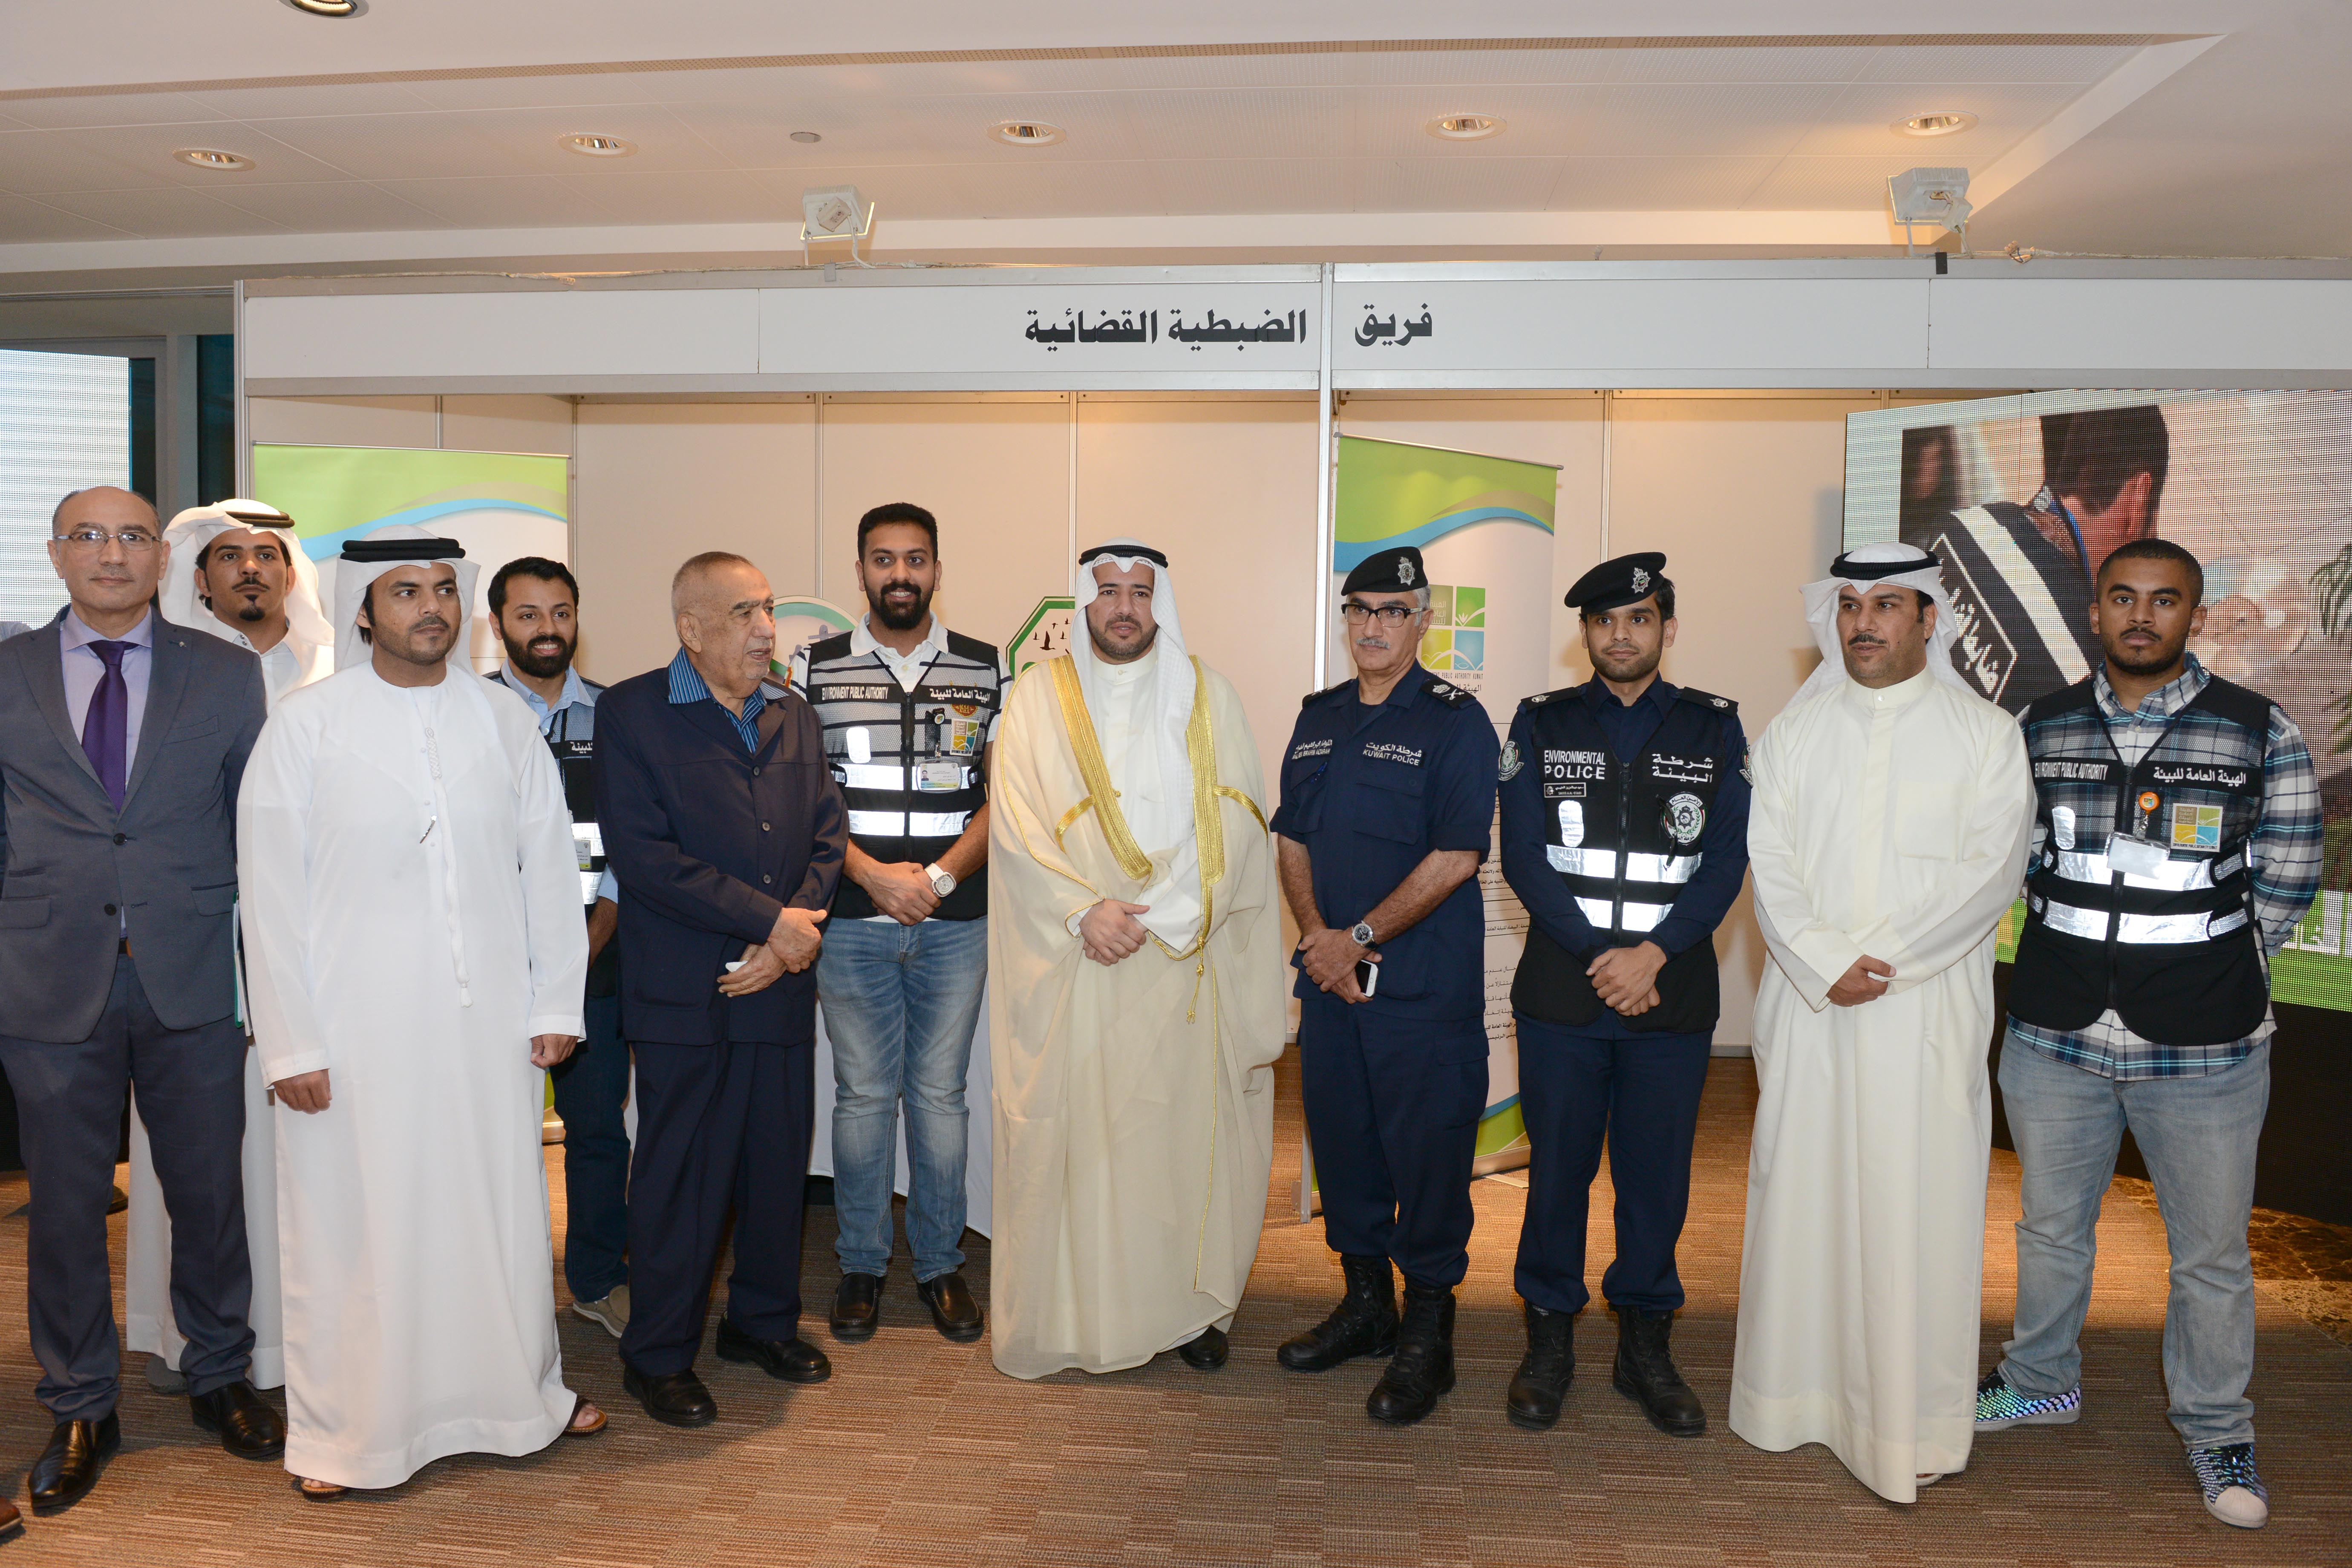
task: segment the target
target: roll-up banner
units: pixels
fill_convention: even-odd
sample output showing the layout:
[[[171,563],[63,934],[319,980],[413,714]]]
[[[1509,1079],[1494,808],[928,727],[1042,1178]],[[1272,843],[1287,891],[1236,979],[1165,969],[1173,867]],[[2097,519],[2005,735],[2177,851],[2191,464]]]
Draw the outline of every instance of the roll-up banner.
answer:
[[[487,675],[500,667],[501,648],[488,612],[487,589],[495,569],[510,560],[531,554],[570,564],[569,459],[562,456],[415,449],[255,444],[251,458],[253,498],[278,508],[292,518],[305,552],[318,563],[322,603],[333,605],[337,559],[345,542],[392,524],[411,524],[463,544],[468,559],[483,564],[471,616],[468,652],[475,670]]]
[[[1421,664],[1478,696],[1499,735],[1506,734],[1519,700],[1545,688],[1549,668],[1550,593],[1558,468],[1554,466],[1400,442],[1341,436],[1335,488],[1332,603],[1347,573],[1375,550],[1405,543],[1420,548],[1430,582],[1432,615],[1420,651]],[[1481,1174],[1526,1163],[1528,1146],[1519,1105],[1516,1042],[1508,995],[1529,922],[1526,910],[1502,879],[1498,856],[1491,849],[1479,875],[1485,910],[1486,1025],[1490,1043],[1488,1095],[1478,1135],[1476,1170]],[[1330,671],[1340,679],[1352,670],[1341,624],[1335,613]]]

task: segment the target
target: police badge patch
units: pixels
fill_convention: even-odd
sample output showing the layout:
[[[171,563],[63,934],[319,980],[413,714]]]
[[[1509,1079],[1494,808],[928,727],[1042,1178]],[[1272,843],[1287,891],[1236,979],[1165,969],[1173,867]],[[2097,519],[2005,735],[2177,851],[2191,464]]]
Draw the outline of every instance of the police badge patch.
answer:
[[[1664,828],[1677,846],[1686,847],[1696,842],[1703,832],[1705,822],[1705,806],[1696,795],[1682,792],[1665,801],[1662,815]]]
[[[1521,770],[1523,760],[1514,740],[1507,740],[1501,752],[1498,769],[1498,782],[1509,782]]]

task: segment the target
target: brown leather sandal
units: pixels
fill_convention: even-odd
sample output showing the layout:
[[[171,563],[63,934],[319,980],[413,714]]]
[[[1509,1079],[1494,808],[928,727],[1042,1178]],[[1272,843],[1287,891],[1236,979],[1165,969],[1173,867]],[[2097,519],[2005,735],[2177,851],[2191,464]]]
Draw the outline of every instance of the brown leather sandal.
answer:
[[[591,1404],[583,1396],[577,1396],[574,1409],[562,1436],[588,1436],[602,1432],[609,1423],[609,1415],[598,1407]]]
[[[350,1489],[339,1484],[298,1476],[291,1478],[293,1489],[306,1500],[315,1502],[331,1501],[343,1497]]]

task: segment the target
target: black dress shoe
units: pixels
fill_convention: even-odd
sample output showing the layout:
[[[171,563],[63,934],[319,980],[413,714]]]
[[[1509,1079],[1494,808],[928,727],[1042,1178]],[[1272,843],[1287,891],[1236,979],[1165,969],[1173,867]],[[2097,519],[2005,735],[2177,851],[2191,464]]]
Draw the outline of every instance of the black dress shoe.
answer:
[[[1620,1343],[1613,1368],[1612,1385],[1641,1406],[1650,1424],[1672,1436],[1695,1437],[1704,1435],[1707,1423],[1703,1405],[1675,1366],[1668,1345],[1675,1315],[1671,1311],[1650,1313],[1629,1308],[1619,1308]]]
[[[1202,1370],[1219,1370],[1226,1364],[1229,1355],[1228,1335],[1223,1331],[1213,1325],[1202,1331],[1199,1335],[1179,1346],[1179,1353],[1189,1365]]]
[[[984,1317],[960,1272],[952,1272],[917,1283],[917,1292],[929,1310],[936,1328],[947,1340],[961,1343],[975,1341],[984,1332]]]
[[[698,1427],[711,1424],[718,1417],[717,1406],[709,1390],[691,1369],[668,1374],[648,1375],[625,1364],[624,1387],[628,1394],[637,1399],[648,1415],[658,1422],[678,1427]]]
[[[257,1460],[281,1456],[286,1443],[285,1421],[276,1409],[262,1399],[247,1381],[242,1380],[203,1394],[191,1395],[189,1401],[195,1425],[220,1436],[223,1449],[234,1457]]]
[[[878,1301],[883,1282],[880,1276],[859,1272],[845,1273],[837,1289],[830,1314],[829,1326],[834,1338],[843,1342],[861,1342],[872,1338],[878,1325]]]
[[[1277,1361],[1288,1370],[1314,1373],[1328,1370],[1358,1356],[1387,1356],[1395,1350],[1398,1321],[1394,1274],[1387,1256],[1341,1255],[1347,1290],[1338,1307],[1315,1327],[1284,1342],[1277,1349]]]
[[[23,1532],[24,1525],[22,1515],[13,1502],[5,1499],[0,1499],[0,1542],[5,1542]]]
[[[1515,1425],[1528,1430],[1545,1430],[1554,1426],[1559,1418],[1563,1399],[1573,1375],[1573,1314],[1544,1310],[1527,1302],[1525,1310],[1528,1336],[1528,1351],[1507,1391],[1507,1417]]]
[[[46,1449],[33,1466],[28,1479],[31,1503],[36,1516],[48,1516],[68,1509],[86,1496],[95,1485],[105,1463],[121,1447],[119,1416],[111,1412],[99,1420],[76,1419],[57,1423]]]
[[[1455,1385],[1453,1343],[1456,1306],[1452,1289],[1428,1289],[1407,1279],[1395,1350],[1389,1365],[1367,1400],[1367,1412],[1375,1421],[1392,1426],[1412,1425],[1435,1410],[1440,1398]]]
[[[722,1360],[758,1365],[771,1376],[795,1384],[811,1384],[825,1381],[831,1374],[830,1362],[820,1350],[797,1337],[785,1341],[765,1341],[746,1333],[722,1315],[716,1337],[716,1352]]]

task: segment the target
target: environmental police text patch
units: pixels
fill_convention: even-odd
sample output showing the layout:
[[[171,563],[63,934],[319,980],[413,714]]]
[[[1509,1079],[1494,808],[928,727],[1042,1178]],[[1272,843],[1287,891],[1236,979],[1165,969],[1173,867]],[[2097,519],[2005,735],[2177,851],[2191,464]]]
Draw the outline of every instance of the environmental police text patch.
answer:
[[[2032,763],[2032,776],[2038,781],[2103,783],[2109,780],[2114,764],[2105,760],[2043,759]]]
[[[1416,767],[1422,764],[1423,753],[1422,749],[1408,747],[1394,742],[1374,742],[1364,744],[1360,754],[1367,759],[1386,761]]]
[[[1662,753],[1654,754],[1651,763],[1651,776],[1657,780],[1704,784],[1715,782],[1716,761],[1710,757],[1687,758]]]
[[[918,701],[931,701],[953,704],[992,704],[997,693],[986,688],[965,686],[920,686],[915,695]]]
[[[1293,748],[1287,760],[1294,762],[1317,757],[1324,757],[1329,754],[1333,742],[1328,738],[1301,742]]]
[[[2158,763],[2152,770],[2152,779],[2158,784],[2187,784],[2233,790],[2244,790],[2253,776],[2250,770],[2234,767],[2189,764],[2169,765]]]
[[[811,702],[897,702],[900,695],[900,689],[894,685],[861,685],[829,684],[812,689],[808,695]]]

